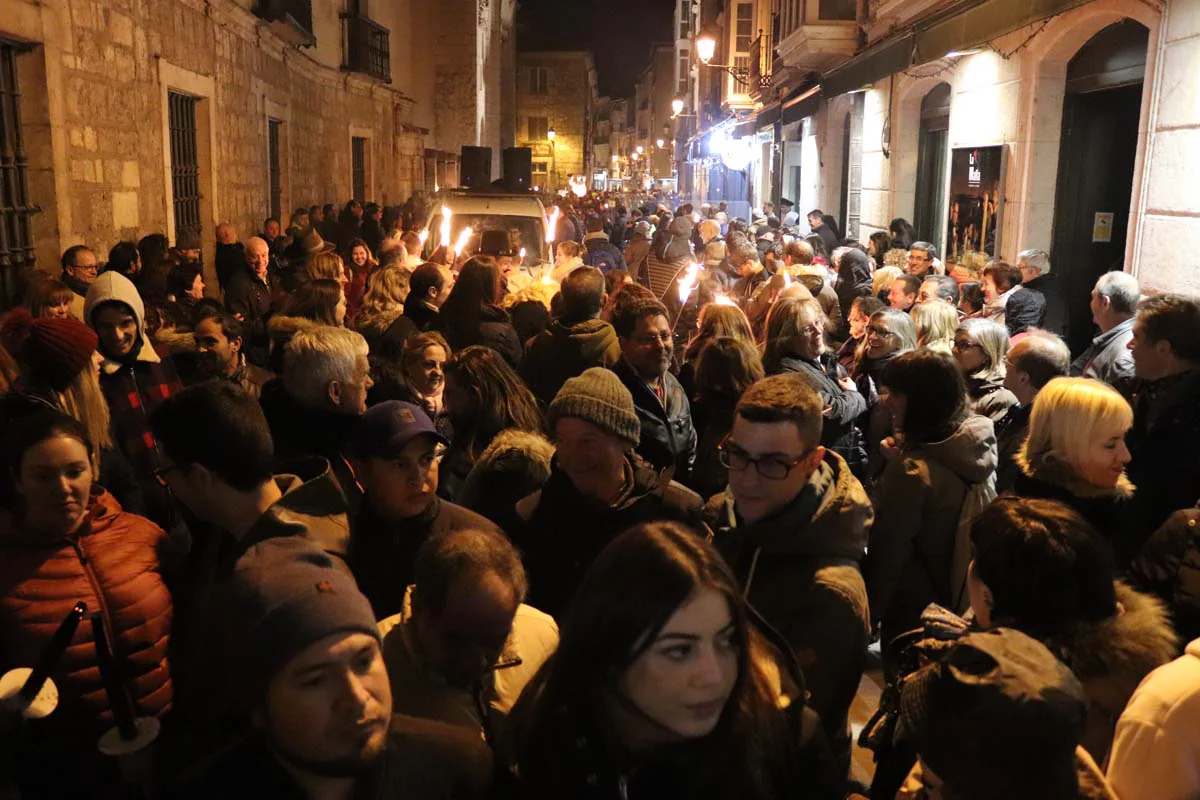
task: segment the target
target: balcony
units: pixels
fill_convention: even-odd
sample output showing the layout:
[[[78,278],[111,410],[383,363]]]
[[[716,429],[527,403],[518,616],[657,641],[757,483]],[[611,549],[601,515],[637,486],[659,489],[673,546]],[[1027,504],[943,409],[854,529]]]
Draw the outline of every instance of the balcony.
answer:
[[[782,0],[786,10],[782,17],[780,37],[775,47],[784,65],[798,73],[823,72],[836,67],[855,54],[859,46],[858,10],[861,0]]]
[[[362,73],[385,83],[391,83],[389,31],[366,17],[355,14],[342,14],[343,34],[343,70]]]
[[[750,47],[749,82],[748,93],[756,99],[763,100],[772,88],[774,55],[771,36],[770,32],[761,32],[758,38],[754,40]]]
[[[311,47],[317,43],[313,31],[312,0],[257,0],[254,7],[254,14],[266,22],[269,30],[280,39],[291,45],[299,47]]]

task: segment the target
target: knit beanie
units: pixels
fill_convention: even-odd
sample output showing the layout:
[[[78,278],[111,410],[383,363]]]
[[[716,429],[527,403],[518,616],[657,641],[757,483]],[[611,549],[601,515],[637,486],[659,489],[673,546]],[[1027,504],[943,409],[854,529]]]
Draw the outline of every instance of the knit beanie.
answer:
[[[261,700],[268,683],[285,665],[306,648],[331,635],[341,633],[361,633],[378,638],[375,616],[370,605],[343,564],[302,536],[287,536],[260,541],[241,556],[220,595],[221,617],[227,621],[224,662],[237,684],[237,694],[252,704]]]
[[[43,381],[57,392],[64,392],[85,368],[89,368],[92,357],[98,346],[98,336],[87,325],[73,318],[34,318],[27,309],[18,307],[0,320],[0,343],[16,355],[32,378]]]
[[[640,440],[640,424],[631,394],[615,373],[605,368],[593,367],[576,377],[566,381],[549,406],[547,413],[547,424],[552,431],[558,418],[564,416],[581,419],[628,443],[633,447],[637,447]]]
[[[678,237],[689,238],[692,234],[693,228],[693,224],[690,218],[686,216],[678,216],[671,221],[668,229],[671,235]]]

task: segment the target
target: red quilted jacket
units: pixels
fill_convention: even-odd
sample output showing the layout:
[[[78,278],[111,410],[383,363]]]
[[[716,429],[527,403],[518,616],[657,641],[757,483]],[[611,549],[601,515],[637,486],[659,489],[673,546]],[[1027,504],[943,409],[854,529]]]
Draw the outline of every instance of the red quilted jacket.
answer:
[[[21,529],[20,523],[0,516],[0,669],[34,665],[42,648],[77,601],[86,601],[89,615],[100,610],[105,616],[115,652],[126,659],[126,676],[139,716],[161,716],[171,707],[172,689],[167,659],[167,645],[172,616],[172,600],[160,574],[158,547],[166,533],[149,520],[123,511],[111,494],[97,488],[91,499],[88,518],[74,536],[51,541],[39,540]],[[93,726],[98,730],[111,726],[111,714],[96,663],[92,626],[84,619],[52,676],[59,689],[59,708],[44,722],[81,732]]]

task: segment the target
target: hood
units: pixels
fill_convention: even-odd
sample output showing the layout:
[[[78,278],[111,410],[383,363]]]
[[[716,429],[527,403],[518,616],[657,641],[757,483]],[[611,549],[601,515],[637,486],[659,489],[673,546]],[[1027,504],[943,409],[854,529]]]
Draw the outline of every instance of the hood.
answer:
[[[842,456],[828,449],[824,459],[796,500],[778,513],[751,525],[737,519],[732,493],[728,490],[709,502],[710,517],[715,512],[716,529],[736,529],[748,544],[772,555],[811,556],[861,561],[865,553],[869,529],[873,521],[873,510],[869,497]]]
[[[274,479],[283,496],[264,513],[239,544],[243,551],[254,544],[268,539],[289,536],[303,536],[330,553],[344,557],[349,543],[349,511],[345,498],[328,461],[322,458],[305,458],[288,465],[290,469],[287,473],[274,475]]]
[[[1078,478],[1073,468],[1053,451],[1032,455],[1022,446],[1014,459],[1022,475],[1031,480],[1045,483],[1062,490],[1074,497],[1090,499],[1109,497],[1120,499],[1126,499],[1132,497],[1135,488],[1123,472],[1119,479],[1116,486],[1110,489],[1098,487],[1087,483]]]
[[[923,445],[919,449],[925,456],[942,464],[969,484],[984,483],[997,467],[998,457],[993,423],[990,419],[977,415],[970,415],[951,436],[944,440]]]
[[[126,277],[115,271],[101,273],[88,289],[84,305],[84,321],[95,330],[93,314],[97,306],[109,302],[120,302],[127,306],[133,314],[137,322],[139,339],[141,343],[135,360],[154,362],[160,361],[145,333],[145,310],[143,301],[135,285]],[[120,369],[122,364],[106,357],[103,367],[106,374],[110,374]]]
[[[592,241],[598,241],[609,242],[610,238],[608,234],[602,231],[598,231],[585,234],[584,239],[584,243],[586,244]]]
[[[571,348],[589,359],[599,361],[606,352],[618,342],[615,330],[610,323],[600,319],[590,319],[571,325],[565,325],[557,319],[551,323],[549,330],[557,345]]]
[[[1164,606],[1158,599],[1141,593],[1119,581],[1114,584],[1121,612],[1100,622],[1080,625],[1062,638],[1045,642],[1070,668],[1085,686],[1090,700],[1115,717],[1120,713],[1139,684],[1149,672],[1174,659],[1178,651],[1178,638],[1173,629]]]
[[[275,315],[270,318],[267,326],[270,337],[274,340],[289,339],[302,330],[306,330],[318,327],[319,323],[302,317]]]

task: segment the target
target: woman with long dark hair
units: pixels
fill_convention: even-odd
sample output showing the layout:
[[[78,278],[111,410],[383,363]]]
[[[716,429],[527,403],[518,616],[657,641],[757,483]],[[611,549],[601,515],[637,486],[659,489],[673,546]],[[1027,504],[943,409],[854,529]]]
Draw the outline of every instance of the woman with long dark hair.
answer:
[[[679,380],[690,398],[694,397],[695,387],[696,362],[705,346],[717,338],[728,337],[741,339],[754,346],[755,341],[752,328],[744,311],[738,306],[709,302],[700,309],[695,333],[684,348]]]
[[[536,399],[511,366],[492,348],[476,345],[457,352],[445,363],[443,401],[454,432],[452,443],[441,466],[441,492],[451,500],[478,458],[500,431],[511,427],[530,432],[542,432],[543,421]]]
[[[728,470],[721,462],[718,446],[732,428],[738,400],[747,388],[765,376],[762,359],[751,338],[720,336],[707,340],[695,362],[695,393],[692,399],[693,422],[698,434],[697,454],[691,477],[691,487],[706,499],[724,490],[728,481]]]
[[[782,694],[770,676],[774,665],[733,575],[715,549],[689,528],[677,523],[650,523],[637,526],[611,542],[590,567],[561,626],[559,648],[526,689],[515,710],[520,796],[576,798],[698,798],[754,800],[843,796],[844,785],[814,755],[817,717],[805,708],[798,670],[782,664]]]
[[[913,244],[917,239],[915,228],[906,220],[902,218],[894,218],[889,225],[889,230],[892,235],[891,247],[903,250],[909,250]]]
[[[495,350],[514,369],[518,367],[523,353],[522,345],[507,313],[500,306],[503,294],[502,272],[495,261],[487,257],[474,257],[464,264],[449,295],[442,305],[434,325],[456,351],[475,345],[483,345]]]
[[[336,280],[321,278],[303,282],[288,299],[282,313],[271,318],[268,324],[268,333],[270,337],[270,348],[269,367],[277,374],[282,374],[284,353],[287,343],[300,331],[319,325],[340,327],[344,324],[346,313],[346,300],[342,285]]]
[[[348,285],[346,289],[349,317],[353,320],[357,315],[369,282],[379,267],[378,251],[371,248],[363,238],[354,238],[345,249],[346,257],[344,261],[350,273]]]

